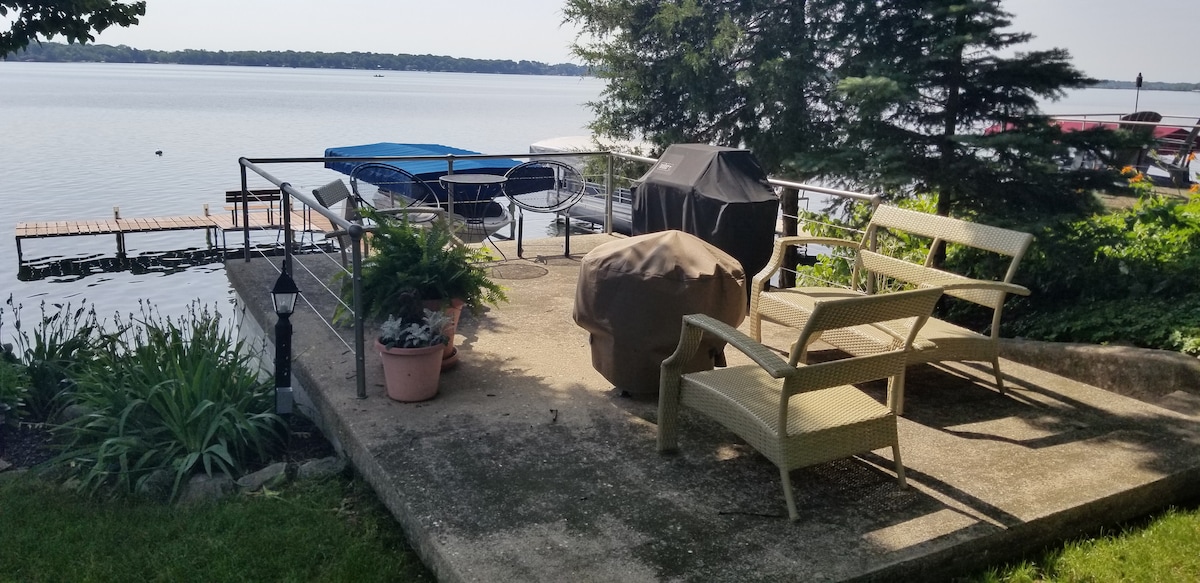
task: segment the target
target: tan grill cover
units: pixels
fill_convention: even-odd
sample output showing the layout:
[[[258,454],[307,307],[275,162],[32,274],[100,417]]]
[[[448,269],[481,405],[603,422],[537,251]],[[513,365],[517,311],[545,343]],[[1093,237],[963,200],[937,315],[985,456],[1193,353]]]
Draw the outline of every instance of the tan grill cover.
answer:
[[[678,344],[683,316],[692,313],[703,313],[736,327],[744,320],[746,313],[746,278],[739,262],[727,253],[695,236],[676,230],[669,230],[629,238],[604,244],[594,249],[583,258],[580,269],[573,316],[576,323],[589,332],[593,367],[618,388],[636,395],[658,394],[660,363],[673,353]],[[725,343],[705,338],[696,357],[685,369],[685,373],[711,369]]]

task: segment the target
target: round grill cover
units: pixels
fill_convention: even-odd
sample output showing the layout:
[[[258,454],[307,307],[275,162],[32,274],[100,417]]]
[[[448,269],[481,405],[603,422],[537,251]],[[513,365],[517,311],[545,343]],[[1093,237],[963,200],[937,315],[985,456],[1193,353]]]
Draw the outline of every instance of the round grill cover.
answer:
[[[632,394],[658,394],[660,363],[673,353],[678,343],[683,315],[703,313],[736,327],[746,316],[746,279],[740,263],[730,255],[695,236],[676,230],[668,230],[624,239],[599,246],[584,257],[580,269],[573,315],[576,323],[589,332],[593,367],[617,387]],[[684,369],[688,372],[711,369],[725,343],[706,338],[695,356]]]

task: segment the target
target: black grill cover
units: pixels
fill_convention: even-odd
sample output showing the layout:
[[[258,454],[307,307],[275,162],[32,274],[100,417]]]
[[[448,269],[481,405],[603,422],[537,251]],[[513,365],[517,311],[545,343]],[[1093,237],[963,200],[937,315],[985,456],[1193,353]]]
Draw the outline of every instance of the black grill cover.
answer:
[[[637,235],[667,230],[680,230],[696,236],[726,252],[740,262],[748,279],[766,266],[772,253],[779,201],[768,183],[766,175],[751,151],[699,144],[676,144],[667,148],[654,166],[632,186],[632,234]]]

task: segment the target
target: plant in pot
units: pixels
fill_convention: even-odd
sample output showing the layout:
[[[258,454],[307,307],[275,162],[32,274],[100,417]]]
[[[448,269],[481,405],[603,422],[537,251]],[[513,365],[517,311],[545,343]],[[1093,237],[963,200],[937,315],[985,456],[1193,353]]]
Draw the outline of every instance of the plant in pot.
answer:
[[[399,316],[392,315],[381,325],[376,344],[383,365],[388,397],[398,401],[407,402],[423,401],[434,397],[437,393],[442,361],[443,347],[448,342],[444,330],[451,319],[443,312],[424,308],[414,291],[401,294]]]
[[[396,217],[365,208],[362,212],[363,217],[375,222],[376,227],[370,241],[371,251],[362,263],[362,302],[365,318],[379,320],[394,312],[401,294],[413,291],[429,308],[449,311],[452,319],[450,326],[456,327],[459,313],[464,306],[477,314],[485,304],[496,305],[507,298],[502,287],[492,280],[484,263],[493,258],[486,249],[466,246],[457,240],[449,223],[440,220],[418,225],[411,222],[403,215]],[[454,328],[447,331],[448,340],[444,356],[447,366],[452,365],[458,356],[453,344]],[[353,299],[352,283],[348,277],[343,277],[341,294],[346,304],[350,305]],[[344,320],[348,315],[340,306],[334,320]]]

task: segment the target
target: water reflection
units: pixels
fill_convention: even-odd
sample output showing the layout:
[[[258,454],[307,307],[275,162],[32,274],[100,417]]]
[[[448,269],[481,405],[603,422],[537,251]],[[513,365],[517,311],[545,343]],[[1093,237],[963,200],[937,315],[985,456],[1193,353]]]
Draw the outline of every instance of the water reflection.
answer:
[[[194,248],[157,252],[147,252],[134,255],[106,255],[98,254],[71,257],[55,256],[25,261],[18,266],[18,280],[23,281],[47,280],[57,283],[67,283],[79,281],[87,277],[108,273],[128,272],[134,275],[153,274],[167,275],[214,264],[219,267],[227,259],[243,257],[243,247],[234,248]],[[283,255],[283,248],[279,244],[258,244],[251,247],[252,255],[258,257]],[[303,244],[292,250],[296,254],[337,252],[331,244]]]

